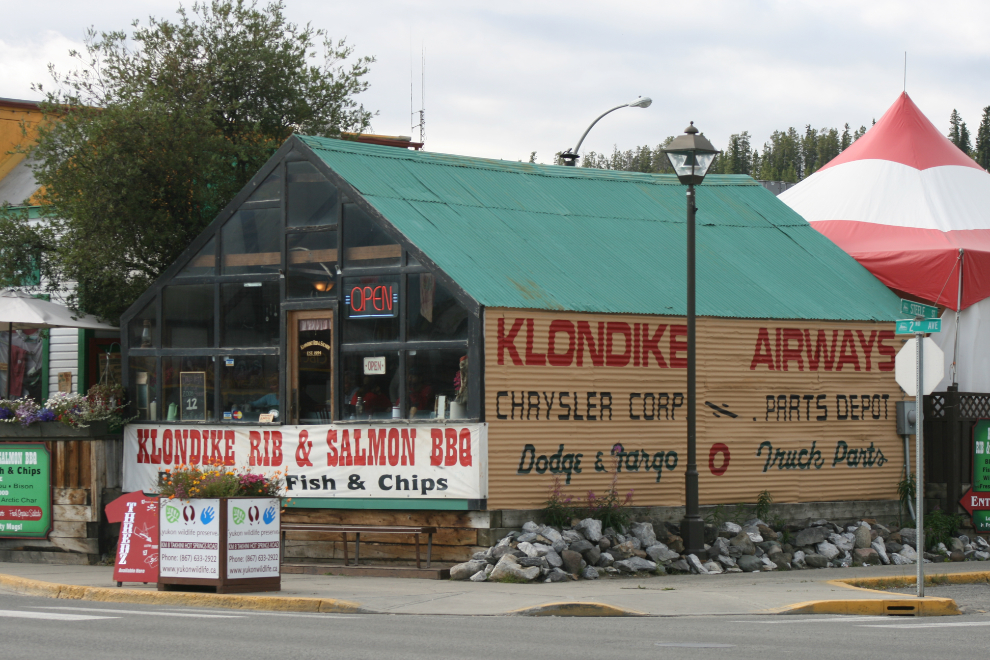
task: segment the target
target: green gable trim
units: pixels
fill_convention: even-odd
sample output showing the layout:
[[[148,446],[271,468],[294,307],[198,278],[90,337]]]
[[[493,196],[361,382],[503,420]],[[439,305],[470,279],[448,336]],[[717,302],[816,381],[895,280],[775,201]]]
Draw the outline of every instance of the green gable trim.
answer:
[[[489,307],[667,315],[685,315],[686,228],[685,189],[674,176],[563,167],[425,153],[331,139],[297,136],[299,142],[313,151],[329,168],[355,188],[395,229],[426,254],[470,296]],[[712,174],[697,191],[697,313],[705,317],[894,321],[899,314],[898,297],[852,258],[748,176]]]

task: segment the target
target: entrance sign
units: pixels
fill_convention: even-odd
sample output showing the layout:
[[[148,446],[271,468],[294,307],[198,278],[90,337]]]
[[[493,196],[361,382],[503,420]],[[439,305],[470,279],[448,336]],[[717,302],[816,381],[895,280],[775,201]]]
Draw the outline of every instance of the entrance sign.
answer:
[[[436,424],[358,425],[346,424],[265,426],[226,427],[217,425],[192,427],[140,424],[128,424],[124,433],[124,488],[135,490],[157,481],[158,472],[179,464],[199,465],[217,461],[233,469],[244,468],[270,475],[283,471],[287,498],[322,498],[485,499],[487,495],[487,424],[465,424],[449,421]],[[199,510],[176,509],[183,514],[170,523],[173,536],[182,530],[201,529],[208,523]],[[162,516],[162,568],[164,572],[167,543],[191,540],[166,537],[167,514]],[[535,467],[541,474],[547,471],[546,458]],[[163,508],[178,506],[177,500],[166,504]]]
[[[979,420],[974,427],[973,483],[973,490],[980,491],[987,491],[990,498],[990,420]]]
[[[206,372],[180,372],[180,408],[181,412],[180,419],[184,421],[205,421],[207,408],[206,391]]]
[[[44,443],[28,443],[14,444],[2,443],[0,447],[0,538],[27,538],[46,539],[52,527],[52,514],[50,481],[51,477],[50,454]]]
[[[972,518],[974,526],[977,532],[990,532],[990,491],[978,492],[971,487],[963,496],[959,502],[962,507]]]
[[[935,318],[936,319],[913,320],[898,320],[896,323],[896,334],[902,334],[927,333],[937,333],[941,332],[941,319]]]
[[[227,579],[236,579],[280,576],[280,529],[279,514],[280,502],[278,498],[258,498],[252,499],[238,498],[227,501]]]
[[[910,338],[904,345],[897,354],[895,361],[895,378],[898,385],[910,396],[916,396],[917,388],[917,338]],[[924,367],[923,371],[924,381],[923,391],[925,395],[929,395],[944,377],[944,354],[932,338],[925,338],[923,342],[924,350]]]
[[[901,299],[901,312],[906,315],[931,319],[937,319],[940,315],[939,308],[904,299]]]
[[[160,527],[160,577],[212,579],[219,579],[220,551],[220,499],[208,499],[182,500],[176,499],[161,499],[159,523]]]
[[[158,582],[159,546],[159,499],[157,495],[146,496],[142,491],[136,491],[117,498],[105,507],[108,522],[121,524],[113,579],[117,582]]]

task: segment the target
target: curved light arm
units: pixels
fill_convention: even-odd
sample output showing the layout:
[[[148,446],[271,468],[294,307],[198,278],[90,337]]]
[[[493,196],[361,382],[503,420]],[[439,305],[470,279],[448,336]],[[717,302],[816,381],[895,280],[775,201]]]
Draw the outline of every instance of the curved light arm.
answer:
[[[581,146],[584,140],[590,131],[598,121],[608,114],[616,110],[629,106],[630,104],[626,103],[615,107],[603,113],[590,124],[579,140],[572,152],[574,154],[578,154]]]

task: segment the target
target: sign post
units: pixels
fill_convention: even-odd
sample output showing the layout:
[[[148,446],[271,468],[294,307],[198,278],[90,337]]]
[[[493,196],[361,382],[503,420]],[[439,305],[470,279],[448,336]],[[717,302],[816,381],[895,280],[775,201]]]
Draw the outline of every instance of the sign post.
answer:
[[[901,304],[902,313],[914,315],[915,319],[899,320],[896,324],[896,333],[901,334],[915,334],[916,338],[916,473],[916,532],[918,557],[917,562],[917,597],[924,597],[924,519],[923,434],[923,396],[929,392],[925,392],[924,367],[924,353],[925,333],[941,332],[941,321],[938,317],[938,308],[902,299]]]

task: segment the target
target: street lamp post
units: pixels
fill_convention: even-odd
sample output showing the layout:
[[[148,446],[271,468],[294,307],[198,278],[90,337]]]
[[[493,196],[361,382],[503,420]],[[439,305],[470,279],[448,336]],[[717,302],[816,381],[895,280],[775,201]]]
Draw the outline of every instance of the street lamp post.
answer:
[[[597,122],[610,113],[616,110],[627,107],[646,108],[652,104],[651,98],[647,97],[641,97],[632,102],[617,106],[603,113],[593,121],[585,131],[574,148],[563,152],[560,156],[566,166],[575,166],[579,156],[578,152],[583,142],[587,135]]]
[[[696,451],[696,374],[695,245],[695,216],[696,210],[694,186],[701,184],[718,151],[713,146],[694,126],[692,121],[684,134],[674,139],[664,150],[680,182],[687,185],[687,327],[688,346],[687,387],[687,439],[688,461],[685,477],[685,516],[681,523],[681,531],[686,553],[698,554],[704,549],[704,522],[700,516],[699,503],[699,480]]]

